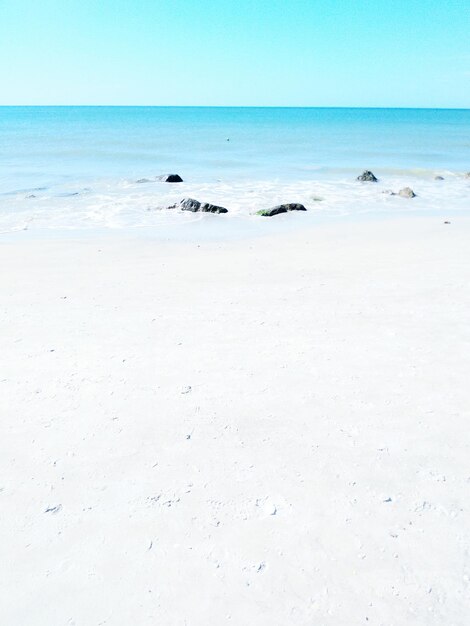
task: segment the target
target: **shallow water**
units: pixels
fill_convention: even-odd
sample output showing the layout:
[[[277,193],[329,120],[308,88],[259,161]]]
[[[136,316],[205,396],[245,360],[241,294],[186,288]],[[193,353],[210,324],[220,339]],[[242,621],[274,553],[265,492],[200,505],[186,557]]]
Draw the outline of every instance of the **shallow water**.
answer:
[[[407,212],[436,212],[445,215],[470,209],[470,180],[463,176],[470,168],[470,110],[233,108],[95,107],[0,107],[0,232],[28,229],[167,228],[199,221],[202,217],[163,209],[186,195],[227,207],[231,213],[216,218],[240,224],[240,219],[263,220],[252,215],[256,210],[284,202],[303,202],[310,214],[295,221],[356,215]],[[170,172],[181,174],[184,184],[140,183],[135,181]],[[413,187],[418,196],[411,201],[382,192],[389,190],[396,191],[405,186]],[[365,169],[371,169],[380,179],[378,184],[358,183],[354,178]],[[275,219],[294,222],[290,215]],[[433,179],[438,174],[444,176],[443,182]]]

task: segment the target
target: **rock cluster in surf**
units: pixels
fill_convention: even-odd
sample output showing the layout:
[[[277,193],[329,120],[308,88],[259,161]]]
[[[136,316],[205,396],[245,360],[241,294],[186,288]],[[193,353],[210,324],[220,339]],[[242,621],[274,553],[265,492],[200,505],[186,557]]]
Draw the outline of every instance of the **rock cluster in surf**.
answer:
[[[184,198],[179,202],[167,207],[169,209],[179,209],[183,211],[196,212],[201,212],[221,214],[228,213],[227,209],[223,207],[209,203],[204,203],[192,198]],[[292,211],[308,211],[304,205],[297,203],[285,203],[287,204],[278,205],[274,207],[257,211],[256,215],[271,217],[282,213],[286,213]]]
[[[185,198],[178,202],[166,208],[171,209],[179,209],[182,211],[222,214],[228,213],[228,209],[220,206],[205,202],[201,202],[192,198]],[[266,209],[257,210],[256,215],[264,217],[271,217],[276,215],[293,211],[307,211],[306,207],[299,203],[285,203]],[[153,182],[157,181],[169,183],[178,183],[184,181],[178,174],[164,174],[151,179],[140,179],[135,182],[140,183]],[[405,187],[397,192],[390,190],[385,190],[381,193],[410,199],[416,197],[414,190],[409,187]],[[373,182],[375,183],[379,180],[371,170],[364,170],[362,174],[358,176],[356,180],[363,182]],[[439,174],[433,177],[437,181],[441,181],[445,178]],[[470,179],[470,171],[463,176]],[[319,198],[314,198],[314,200],[319,200]]]

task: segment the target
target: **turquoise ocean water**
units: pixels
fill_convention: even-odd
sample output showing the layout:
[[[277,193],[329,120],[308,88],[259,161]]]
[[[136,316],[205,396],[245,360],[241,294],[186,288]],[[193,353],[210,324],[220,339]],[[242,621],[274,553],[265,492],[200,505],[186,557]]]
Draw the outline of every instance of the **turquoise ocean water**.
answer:
[[[470,180],[463,176],[470,168],[470,110],[259,108],[113,107],[0,107],[0,231],[23,229],[124,228],[161,225],[165,222],[193,218],[160,209],[186,195],[228,207],[230,215],[252,219],[255,210],[282,202],[302,202],[315,214],[338,216],[346,214],[368,212],[464,210],[470,208]],[[135,182],[169,172],[179,173],[185,182],[179,185]],[[381,192],[398,189],[411,185],[418,195],[411,203]],[[378,185],[358,184],[355,178],[363,169],[370,169],[381,179]],[[436,175],[444,176],[444,181],[435,180]]]

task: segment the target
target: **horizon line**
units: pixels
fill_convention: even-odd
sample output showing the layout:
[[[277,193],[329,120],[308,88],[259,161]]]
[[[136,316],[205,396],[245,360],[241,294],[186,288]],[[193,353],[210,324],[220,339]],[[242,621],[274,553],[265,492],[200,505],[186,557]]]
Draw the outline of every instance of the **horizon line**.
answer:
[[[204,108],[211,109],[218,108],[222,109],[225,108],[238,109],[242,108],[249,109],[358,109],[381,110],[437,110],[470,111],[470,107],[443,107],[421,106],[326,106],[310,105],[306,106],[298,105],[167,105],[145,104],[0,104],[0,108],[39,108],[43,107],[54,108],[156,108]]]

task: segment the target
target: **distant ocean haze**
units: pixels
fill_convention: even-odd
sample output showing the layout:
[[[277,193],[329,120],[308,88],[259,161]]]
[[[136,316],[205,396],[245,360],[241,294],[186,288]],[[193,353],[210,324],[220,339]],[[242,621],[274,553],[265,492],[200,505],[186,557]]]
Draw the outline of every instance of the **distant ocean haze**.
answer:
[[[375,109],[137,107],[0,107],[0,230],[6,231],[24,226],[43,228],[121,227],[157,223],[175,216],[165,217],[157,210],[186,195],[227,207],[232,215],[250,215],[258,209],[283,202],[301,202],[314,211],[337,215],[358,211],[404,210],[403,204],[381,192],[406,186],[416,187],[417,196],[412,202],[413,210],[438,210],[445,201],[458,211],[468,203],[469,184],[462,174],[470,169],[470,110]],[[185,179],[183,184],[139,183],[135,181],[165,173],[178,173]],[[359,184],[354,178],[365,169],[373,170],[380,181],[375,185]],[[443,175],[444,181],[434,181],[435,175]]]

